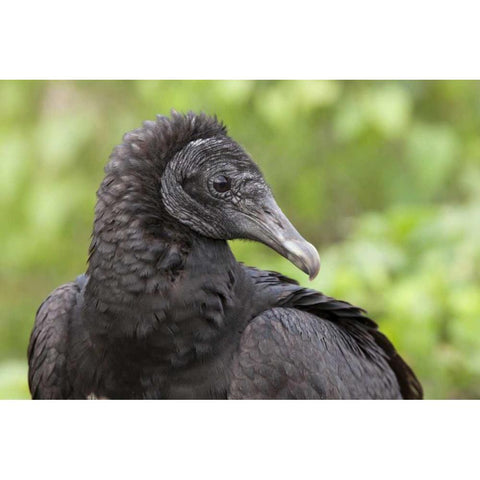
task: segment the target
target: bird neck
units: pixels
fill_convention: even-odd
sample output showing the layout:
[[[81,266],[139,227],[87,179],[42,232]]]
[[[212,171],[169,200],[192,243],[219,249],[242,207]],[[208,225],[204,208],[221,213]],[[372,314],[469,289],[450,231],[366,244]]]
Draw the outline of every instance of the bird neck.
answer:
[[[101,303],[106,302],[111,309],[116,304],[122,305],[137,302],[139,296],[157,294],[165,288],[164,284],[177,275],[181,268],[190,247],[189,238],[182,225],[177,225],[164,209],[158,198],[153,192],[154,186],[147,183],[152,181],[153,175],[147,177],[143,185],[137,180],[108,171],[97,193],[92,239],[89,250],[88,269],[89,282],[87,292]],[[142,188],[146,188],[150,193],[146,196]]]
[[[96,223],[91,244],[87,274],[89,279],[85,292],[88,303],[92,304],[100,312],[110,313],[115,322],[125,321],[124,333],[133,328],[144,329],[146,333],[171,312],[174,316],[187,304],[191,315],[201,314],[212,315],[221,323],[218,315],[208,312],[208,296],[223,298],[228,296],[233,283],[232,279],[241,269],[226,241],[210,239],[190,231],[187,236],[182,228],[176,230],[168,221],[162,226],[157,226],[155,232],[151,229],[147,231],[134,219],[129,220],[121,215],[110,217],[106,214]],[[137,321],[138,312],[145,312],[145,321]],[[153,323],[152,314],[156,319]],[[131,320],[133,314],[136,320]]]
[[[166,226],[156,234],[146,231],[139,222],[134,219],[130,220],[125,219],[120,215],[115,221],[113,226],[106,222],[101,226],[97,225],[92,240],[90,248],[87,273],[89,278],[87,293],[106,303],[110,306],[119,305],[123,308],[127,305],[136,305],[141,298],[162,295],[177,278],[184,269],[186,259],[190,253],[192,247],[191,240],[177,232],[173,231]]]
[[[156,371],[162,396],[182,397],[186,395],[207,396],[218,390],[218,395],[223,395],[227,376],[219,373],[226,370],[240,334],[251,317],[253,287],[243,268],[235,259],[227,243],[192,234],[189,246],[148,237],[144,249],[126,248],[140,241],[134,235],[128,242],[122,237],[112,246],[99,237],[90,259],[88,283],[86,287],[83,319],[94,346],[99,344],[103,350],[96,352],[101,363],[113,372],[112,391],[104,392],[105,397],[115,396],[115,389],[122,386],[117,382],[126,375],[139,380],[146,371]],[[142,386],[135,384],[130,388],[143,394]],[[189,385],[188,393],[178,390],[183,385]],[[212,377],[211,371],[218,372]]]

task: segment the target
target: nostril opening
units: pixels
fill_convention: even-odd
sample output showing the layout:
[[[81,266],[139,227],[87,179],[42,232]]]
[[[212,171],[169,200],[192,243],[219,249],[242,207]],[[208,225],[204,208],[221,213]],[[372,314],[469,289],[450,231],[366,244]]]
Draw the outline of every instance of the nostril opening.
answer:
[[[264,207],[263,212],[264,210],[265,215],[266,215],[272,218],[274,224],[282,230],[285,230],[285,228],[282,224],[281,222],[269,208]]]

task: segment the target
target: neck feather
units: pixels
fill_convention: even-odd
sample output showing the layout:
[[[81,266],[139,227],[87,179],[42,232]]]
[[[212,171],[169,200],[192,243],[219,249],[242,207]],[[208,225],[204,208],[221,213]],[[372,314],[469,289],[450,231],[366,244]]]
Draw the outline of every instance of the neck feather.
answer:
[[[94,225],[89,253],[89,264],[87,272],[89,276],[89,293],[97,297],[100,301],[113,304],[135,302],[139,296],[159,293],[163,287],[162,283],[172,280],[182,269],[191,246],[191,237],[182,225],[176,224],[166,211],[158,198],[158,194],[143,191],[146,188],[140,179],[119,177],[107,174],[98,191]]]

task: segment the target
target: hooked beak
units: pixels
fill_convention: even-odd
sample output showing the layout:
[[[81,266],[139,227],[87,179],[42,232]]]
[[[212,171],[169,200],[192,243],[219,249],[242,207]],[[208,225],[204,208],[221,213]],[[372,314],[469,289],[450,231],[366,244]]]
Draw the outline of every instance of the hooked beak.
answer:
[[[314,246],[308,242],[301,236],[281,210],[273,198],[270,195],[259,210],[247,214],[250,219],[254,222],[255,226],[249,229],[249,233],[248,238],[262,242],[289,260],[302,271],[309,275],[309,279],[312,280],[316,277],[320,269],[320,258],[318,253]]]

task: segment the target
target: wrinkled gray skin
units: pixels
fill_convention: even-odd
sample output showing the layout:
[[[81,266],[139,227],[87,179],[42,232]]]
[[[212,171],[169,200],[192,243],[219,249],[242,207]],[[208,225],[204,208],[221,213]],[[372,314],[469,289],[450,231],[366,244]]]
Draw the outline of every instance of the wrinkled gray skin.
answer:
[[[314,247],[303,239],[277,205],[270,190],[258,168],[238,145],[233,142],[226,143],[224,138],[209,138],[211,139],[193,141],[170,161],[162,177],[162,198],[167,211],[175,218],[195,231],[207,237],[224,240],[242,238],[259,241],[269,246],[290,260],[313,279],[318,273],[320,266],[320,259]],[[212,182],[220,175],[228,177],[231,182],[231,189],[223,193],[216,192]]]
[[[246,267],[236,261],[225,240],[236,238],[255,240],[268,245],[313,278],[321,267],[316,250],[300,236],[278,207],[260,171],[243,149],[226,135],[226,129],[214,119],[203,115],[173,113],[171,118],[161,117],[126,135],[122,144],[114,150],[99,189],[87,273],[55,290],[39,307],[29,347],[29,383],[33,398],[422,398],[421,384],[384,335],[357,307],[302,287],[279,274]],[[228,177],[230,188],[220,193],[214,186],[220,175]]]

